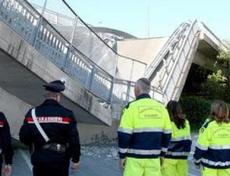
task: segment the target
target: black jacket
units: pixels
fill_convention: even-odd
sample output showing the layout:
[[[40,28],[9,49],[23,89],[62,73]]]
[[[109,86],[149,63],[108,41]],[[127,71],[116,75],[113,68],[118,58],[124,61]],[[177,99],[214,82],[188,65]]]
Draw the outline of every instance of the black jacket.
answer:
[[[40,134],[33,121],[31,113],[31,110],[29,110],[25,117],[24,123],[20,130],[19,136],[21,141],[25,144],[31,147],[32,145],[35,148],[32,154],[32,164],[51,163],[69,162],[71,157],[73,162],[78,162],[80,157],[80,147],[79,136],[76,125],[76,121],[73,112],[65,108],[56,101],[49,99],[44,101],[45,102],[36,108],[36,115],[41,126],[47,135],[50,139],[49,143],[58,143],[63,144],[68,146],[67,152],[61,154],[56,152],[44,149],[41,147],[46,143],[41,134]]]
[[[1,111],[0,113],[0,148],[2,151],[3,156],[4,154],[4,159],[6,164],[12,164],[13,152],[12,146],[11,143],[11,138],[10,129],[9,125],[5,116]]]

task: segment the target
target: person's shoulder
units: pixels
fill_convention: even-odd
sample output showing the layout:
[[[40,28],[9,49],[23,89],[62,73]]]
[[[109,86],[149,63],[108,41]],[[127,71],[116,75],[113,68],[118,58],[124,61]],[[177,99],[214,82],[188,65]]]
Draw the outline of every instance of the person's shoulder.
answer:
[[[141,105],[139,104],[142,103],[140,104],[146,103],[151,106],[157,107],[161,108],[166,109],[164,105],[160,102],[154,99],[150,98],[146,98],[146,99],[142,99],[136,100],[136,99],[132,101],[129,102],[124,108],[124,109],[128,109],[134,107]],[[144,102],[142,101],[144,100]]]
[[[185,119],[185,123],[186,125],[190,125],[190,123],[188,119]]]
[[[73,111],[67,108],[60,104],[59,105],[59,106],[64,113],[68,114],[73,115]]]
[[[0,111],[0,117],[5,116],[3,112]]]
[[[151,98],[148,98],[144,100],[148,102],[146,103],[150,103],[155,105],[153,106],[161,107],[165,107],[161,102],[155,99]]]
[[[132,105],[136,102],[138,101],[136,100],[135,100],[128,102],[127,105],[125,105],[123,109],[130,109],[128,108],[132,107]]]
[[[73,111],[68,108],[62,105],[63,104],[58,104],[59,107],[67,112],[71,112]]]
[[[185,118],[185,127],[188,129],[190,129],[190,124],[189,120]]]
[[[209,118],[208,119],[207,118],[201,127],[199,131],[201,133],[205,132],[203,131],[206,130],[208,128],[213,127],[211,126],[215,125],[215,121],[214,121]]]
[[[162,102],[158,101],[159,100],[152,99],[152,104],[155,108],[164,113],[168,114],[168,112],[165,106]]]
[[[2,112],[0,112],[0,119],[5,119],[5,114]]]
[[[211,127],[216,125],[216,121],[215,120],[207,119],[206,119],[205,123],[201,126],[205,128]]]
[[[37,107],[32,107],[27,111],[26,116],[31,116],[31,111],[35,108]]]
[[[215,120],[212,120],[208,123],[207,127],[211,127],[210,128],[214,127],[219,126]]]

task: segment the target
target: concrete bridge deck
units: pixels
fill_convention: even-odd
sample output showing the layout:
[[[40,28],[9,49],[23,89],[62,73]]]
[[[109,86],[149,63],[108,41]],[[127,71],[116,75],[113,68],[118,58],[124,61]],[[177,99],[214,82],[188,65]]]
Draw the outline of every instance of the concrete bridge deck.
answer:
[[[6,94],[9,94],[19,101],[26,107],[20,112],[19,111],[14,113],[10,112],[19,109],[14,106],[20,106],[22,105],[8,102],[4,109],[0,108],[8,115],[10,121],[17,119],[23,122],[23,116],[21,116],[31,105],[33,106],[37,105],[43,101],[43,96],[44,92],[42,85],[46,82],[61,78],[66,81],[66,90],[63,95],[64,95],[61,103],[69,108],[74,110],[77,120],[80,122],[96,124],[102,124],[111,125],[111,109],[103,106],[101,103],[99,98],[87,90],[79,83],[71,78],[42,55],[16,33],[8,26],[4,23],[0,21],[0,87],[6,91]],[[1,99],[2,103],[7,99]],[[18,128],[12,130],[18,131]],[[20,113],[20,116],[16,115]]]

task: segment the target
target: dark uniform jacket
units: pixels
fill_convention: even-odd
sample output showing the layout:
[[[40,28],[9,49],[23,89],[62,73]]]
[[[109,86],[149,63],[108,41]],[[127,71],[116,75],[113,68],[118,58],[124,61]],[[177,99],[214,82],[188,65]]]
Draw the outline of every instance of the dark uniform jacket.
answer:
[[[32,165],[50,163],[57,164],[65,162],[68,163],[71,157],[73,162],[78,162],[80,155],[80,148],[79,137],[78,132],[76,126],[76,121],[73,112],[65,108],[56,101],[49,99],[44,101],[45,102],[36,108],[36,116],[41,126],[49,138],[48,144],[53,143],[63,144],[63,145],[67,146],[67,151],[63,153],[58,153],[55,151],[44,149],[43,145],[47,144],[38,130],[35,125],[32,118],[31,111],[30,109],[25,117],[24,123],[20,130],[20,140],[25,144],[31,147],[34,146],[34,151],[33,149],[31,161],[32,160]]]
[[[9,125],[5,116],[1,111],[0,113],[0,146],[1,154],[5,155],[4,156],[4,159],[6,164],[12,164],[13,151],[11,143],[11,138]],[[2,157],[1,160],[2,162]]]

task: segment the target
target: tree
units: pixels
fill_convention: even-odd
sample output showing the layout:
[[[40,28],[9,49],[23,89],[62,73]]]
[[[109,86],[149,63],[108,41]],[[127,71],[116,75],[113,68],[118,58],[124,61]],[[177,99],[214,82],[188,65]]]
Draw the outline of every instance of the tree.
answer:
[[[212,74],[208,75],[207,81],[203,84],[203,87],[204,89],[207,93],[209,99],[222,99],[228,102],[230,102],[230,44],[227,45],[229,46],[228,48],[224,50],[220,50],[217,60],[214,66],[214,70],[215,70]]]
[[[228,87],[227,87],[229,91],[230,89],[230,44],[229,42],[228,47],[226,50],[221,50],[220,53],[217,58],[217,62],[216,66],[217,64],[216,68],[218,69],[218,68],[222,70],[223,74],[223,75],[226,79],[226,81],[225,81]]]

